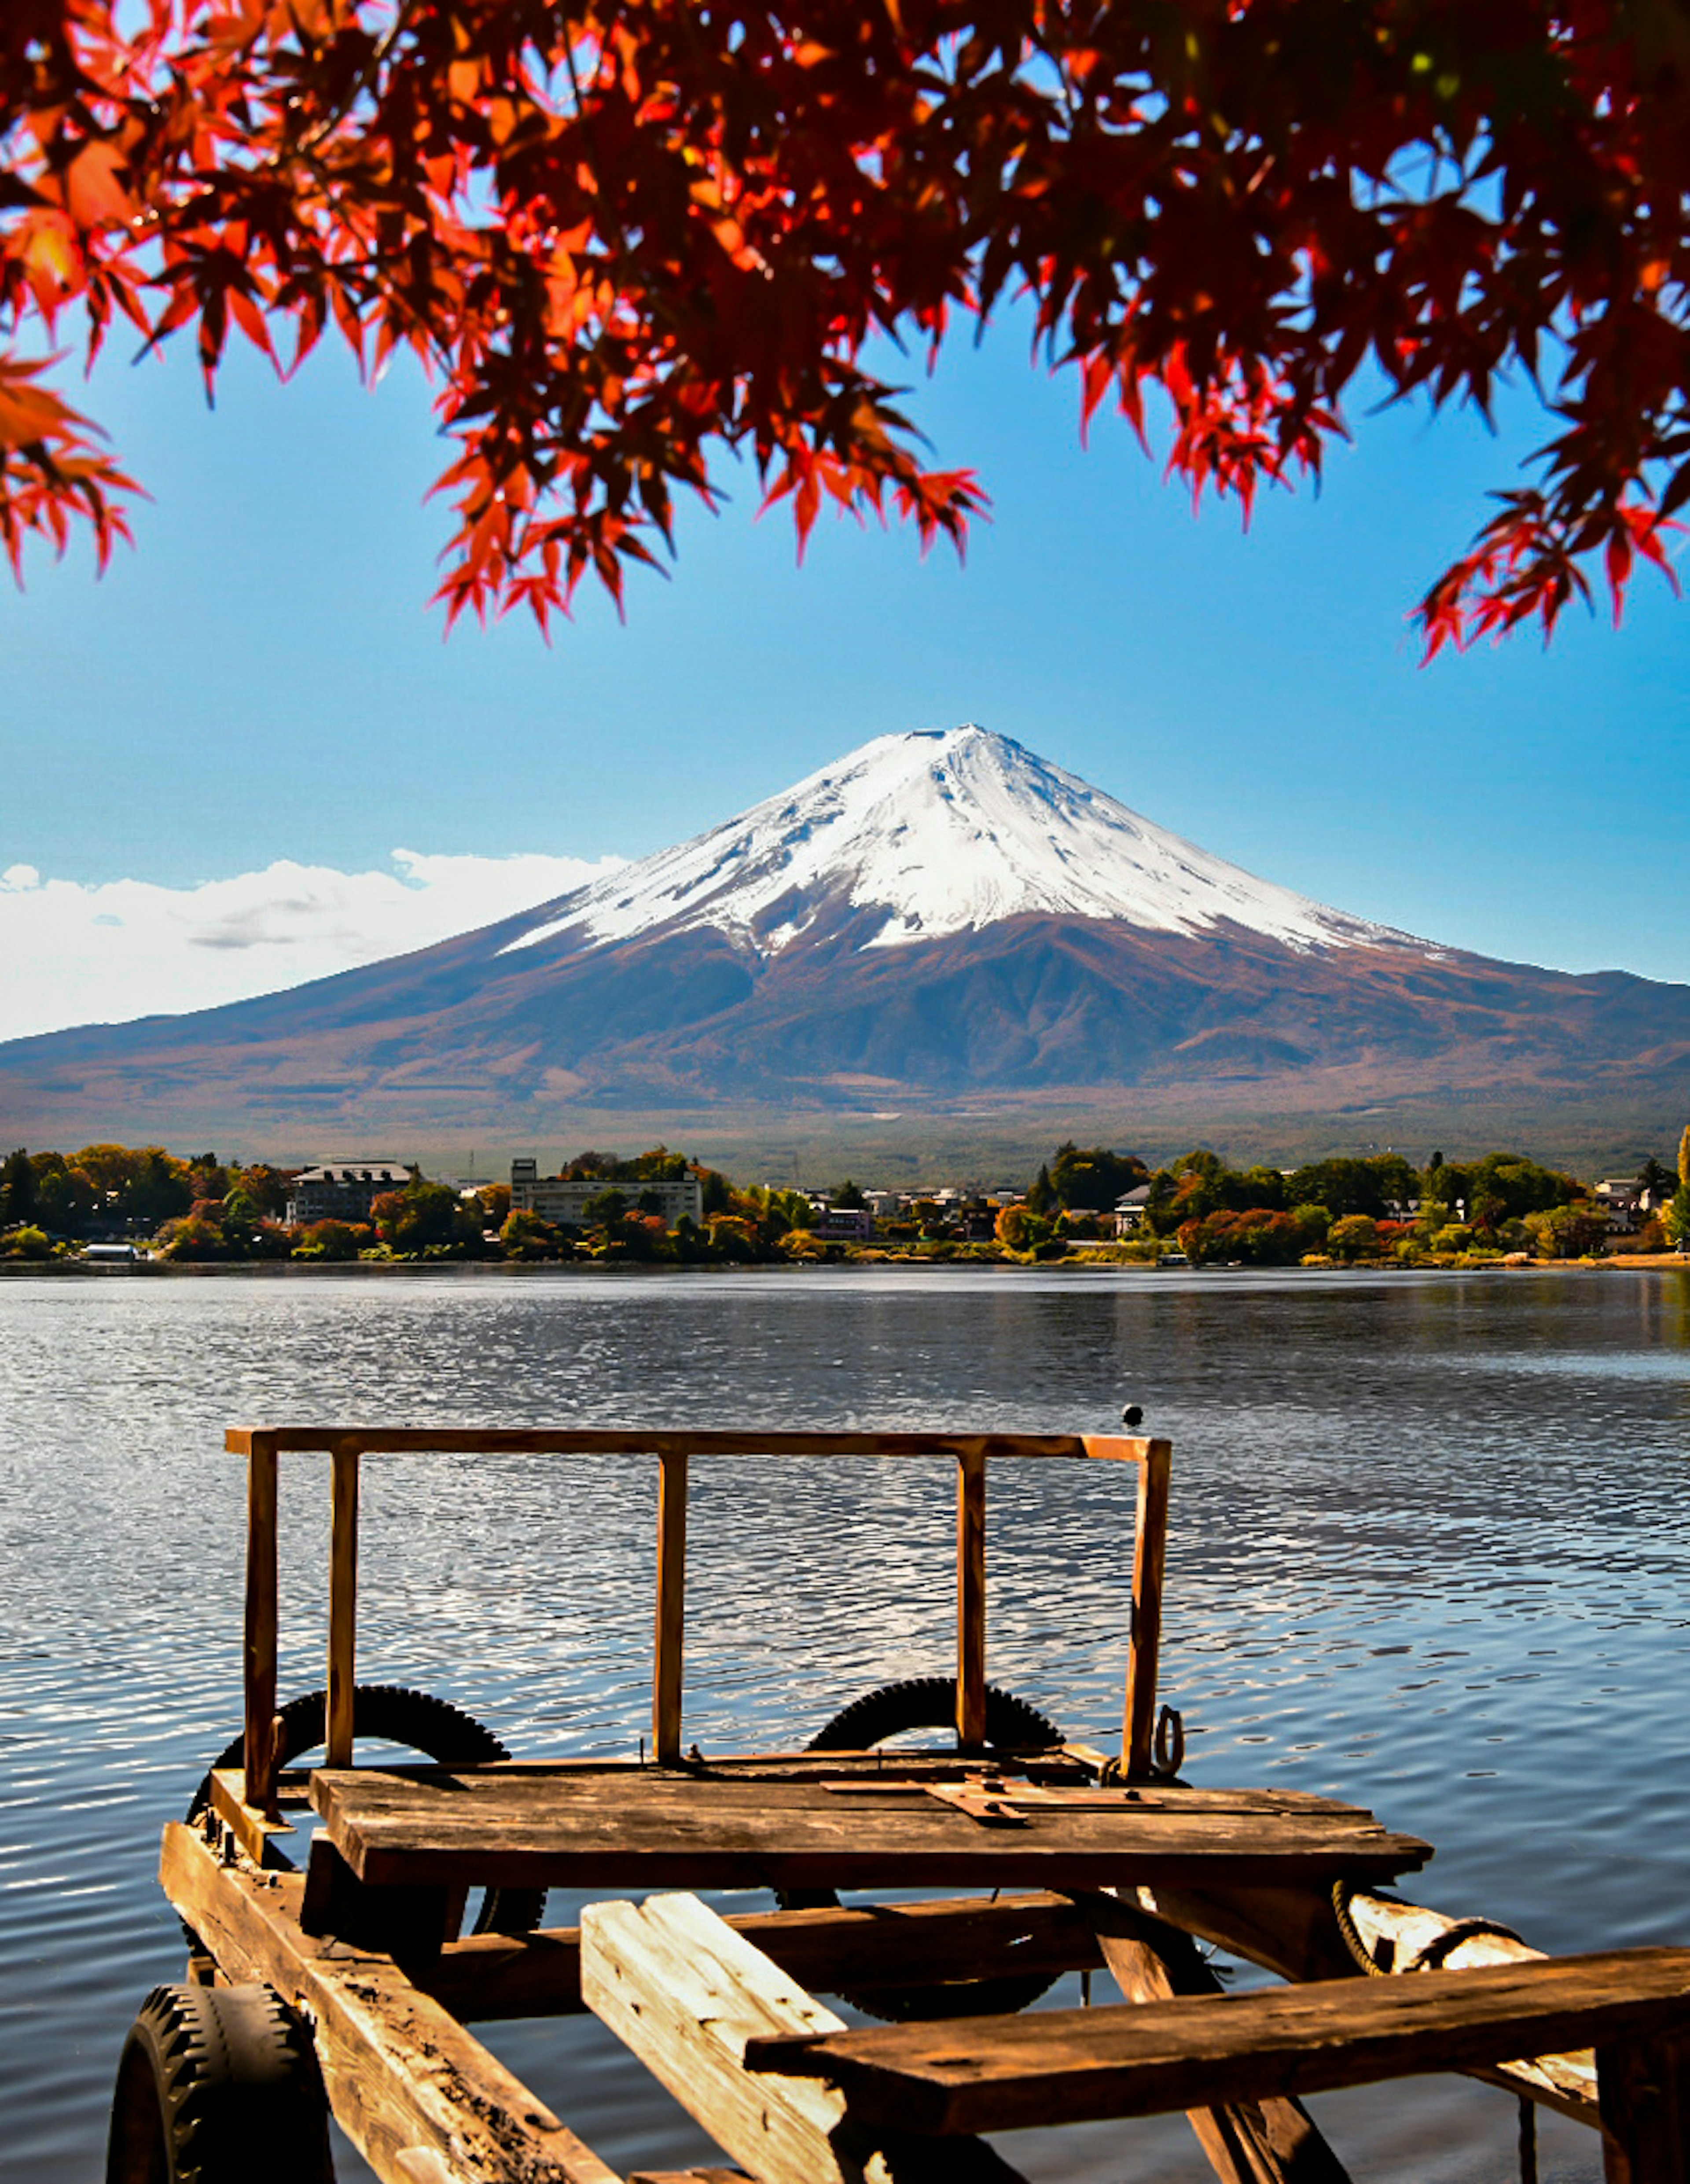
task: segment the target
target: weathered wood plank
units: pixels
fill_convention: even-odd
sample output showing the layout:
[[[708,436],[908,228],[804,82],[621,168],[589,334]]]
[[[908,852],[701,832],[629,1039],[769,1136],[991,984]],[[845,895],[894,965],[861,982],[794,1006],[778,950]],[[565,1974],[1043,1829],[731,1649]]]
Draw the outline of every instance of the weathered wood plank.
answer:
[[[1015,1830],[988,1829],[926,1795],[837,1797],[817,1783],[785,1783],[765,1799],[747,1797],[745,1785],[648,1773],[622,1779],[615,1794],[576,1793],[571,1778],[531,1770],[439,1770],[435,1780],[382,1769],[318,1772],[311,1793],[336,1846],[361,1879],[375,1884],[842,1887],[1032,1886],[1070,1889],[1218,1877],[1234,1886],[1347,1875],[1386,1876],[1422,1864],[1430,1849],[1415,1838],[1390,1835],[1365,1817],[1286,1808],[1260,1812],[1207,1808],[1166,1801],[1112,1811],[1031,1810]]]
[[[1301,2103],[1293,2098],[1268,2097],[1262,2099],[1188,2109],[1187,2118],[1221,2184],[1349,2184],[1346,2172]],[[1188,1936],[1125,1907],[1115,1897],[1091,1897],[1076,1905],[1091,1919],[1109,1970],[1128,2002],[1145,2004],[1223,1992],[1220,1982]]]
[[[906,2128],[931,2132],[976,2132],[1064,2120],[1130,2115],[1299,2094],[1593,2043],[1600,2049],[1690,2026],[1690,1949],[1640,1949],[1401,1979],[1343,1981],[1157,2004],[894,2027],[752,2043],[747,2067],[794,2075],[814,2072],[845,2088],[850,2112],[870,2124],[894,2114]]]
[[[1341,1940],[1326,1888],[1258,1888],[1242,1892],[1142,1886],[1126,1892],[1130,1901],[1144,1912],[1289,1979],[1309,1981],[1356,1975],[1357,1968]],[[1475,1930],[1476,1924],[1426,1907],[1358,1892],[1349,1897],[1350,1914],[1382,1970],[1399,1975],[1423,1969],[1460,1970],[1542,1959],[1544,1953],[1507,1935]],[[1599,2127],[1595,2053],[1586,2051],[1474,2066],[1470,2074],[1549,2107],[1587,2127]]]
[[[855,1991],[1004,1975],[1051,1974],[1101,1966],[1103,1958],[1087,1918],[1065,1896],[1039,1894],[728,1915],[725,1923],[753,1943],[787,1975],[814,1992]],[[485,1935],[448,1944],[435,1963],[414,1973],[417,1985],[465,2021],[557,2014],[581,2009],[579,1928],[559,1928],[517,1937]]]
[[[1172,1444],[1164,1440],[1148,1440],[1139,1473],[1126,1684],[1121,1757],[1129,1780],[1147,1776],[1151,1769],[1165,1560]]]
[[[359,1479],[359,1453],[356,1442],[344,1440],[333,1450],[328,1607],[328,1640],[325,1759],[329,1766],[343,1767],[351,1763],[353,1743]]]
[[[956,1724],[959,1744],[967,1752],[979,1751],[986,1744],[987,1710],[986,1468],[983,1458],[965,1455],[958,1461],[957,1553],[957,1610],[958,1656]]]
[[[1681,2027],[1654,2036],[1597,2048],[1606,2184],[1690,2184],[1690,2036]]]
[[[436,2002],[419,1992],[389,1958],[349,1950],[344,1943],[312,1941],[298,1927],[303,1876],[220,1865],[195,1831],[174,1823],[164,1830],[160,1880],[172,1905],[208,1945],[229,1978],[264,1981],[309,2017],[314,2027],[318,2056],[336,2119],[385,2184],[442,2179],[453,2184],[620,2184],[616,2175]]]
[[[1154,1443],[1148,1438],[1090,1435],[803,1430],[778,1432],[753,1427],[685,1431],[640,1429],[475,1429],[448,1425],[398,1429],[336,1425],[280,1427],[235,1426],[225,1429],[225,1450],[244,1457],[261,1440],[278,1452],[328,1452],[337,1440],[353,1440],[364,1453],[447,1452],[556,1455],[606,1453],[695,1456],[855,1457],[921,1458],[976,1455],[983,1458],[1103,1460],[1142,1463]]]
[[[653,1735],[657,1761],[664,1766],[680,1760],[682,1713],[687,1525],[689,1462],[686,1455],[666,1454],[660,1460],[658,1496],[657,1589],[654,1644]]]
[[[692,1896],[587,1906],[582,1919],[582,1986],[588,2004],[723,2148],[764,2184],[919,2184],[978,2180],[978,2184],[1012,2184],[1016,2174],[987,2147],[962,2146],[948,2161],[939,2150],[907,2148],[895,2123],[876,2132],[859,2132],[846,2120],[844,2099],[831,2087],[813,2080],[748,2075],[742,2066],[747,2042],[758,2036],[843,2031],[842,2023]]]
[[[244,1627],[244,1722],[243,1772],[247,1792],[258,1809],[274,1819],[275,1722],[278,1647],[278,1468],[275,1435],[259,1432],[252,1435],[248,1450],[248,1509]]]

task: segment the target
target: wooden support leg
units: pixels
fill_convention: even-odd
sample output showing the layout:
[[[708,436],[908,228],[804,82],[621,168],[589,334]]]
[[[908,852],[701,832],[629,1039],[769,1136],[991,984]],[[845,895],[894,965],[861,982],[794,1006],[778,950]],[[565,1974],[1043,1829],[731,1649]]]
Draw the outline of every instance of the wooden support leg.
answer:
[[[586,1906],[581,1922],[581,1989],[588,2004],[732,2157],[763,2184],[1026,2184],[985,2142],[968,2137],[919,2142],[854,2126],[842,2094],[821,2081],[750,2072],[743,2066],[747,2042],[755,2036],[844,2031],[842,2023],[692,1894]]]
[[[985,1457],[971,1452],[958,1458],[958,1625],[957,1735],[964,1751],[979,1752],[986,1743],[987,1691],[986,1653]]]
[[[1670,2034],[1597,2048],[1597,2064],[1607,2184],[1690,2184],[1690,2036]]]
[[[244,1638],[244,1797],[249,1804],[272,1821],[281,1819],[275,1802],[275,1705],[278,1648],[278,1459],[272,1436],[254,1435],[248,1461],[248,1520]]]
[[[305,1876],[220,1864],[195,1830],[174,1823],[164,1830],[160,1880],[173,1906],[208,1946],[222,1971],[233,1981],[262,1981],[310,2021],[334,2115],[386,2184],[620,2184],[618,2176],[438,2003],[420,1991],[391,1958],[311,1938],[300,1926]]]
[[[1129,1780],[1144,1779],[1151,1771],[1168,1517],[1171,1443],[1155,1439],[1147,1443],[1139,1474],[1128,1663],[1121,1758],[1124,1770]]]
[[[680,1759],[682,1713],[685,1568],[688,1474],[687,1456],[665,1454],[660,1457],[658,1507],[658,1554],[654,1658],[653,1736],[658,1764],[673,1767]]]
[[[1270,2098],[1236,2105],[1188,2111],[1188,2120],[1221,2184],[1348,2184],[1347,2173],[1300,2103],[1290,2098]],[[1077,1900],[1094,1918],[1094,1927],[1106,1964],[1129,2002],[1147,2003],[1220,1992],[1218,1981],[1188,1935],[1135,1913],[1113,1898],[1088,1897]]]

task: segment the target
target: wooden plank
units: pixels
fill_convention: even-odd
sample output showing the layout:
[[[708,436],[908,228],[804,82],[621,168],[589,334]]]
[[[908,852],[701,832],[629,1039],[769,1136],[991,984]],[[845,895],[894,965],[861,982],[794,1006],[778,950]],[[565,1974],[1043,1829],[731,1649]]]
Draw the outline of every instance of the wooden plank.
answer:
[[[1121,1752],[1122,1765],[1128,1780],[1147,1777],[1151,1770],[1166,1546],[1172,1444],[1161,1439],[1146,1443],[1146,1455],[1139,1471],[1127,1672]]]
[[[278,1467],[275,1435],[253,1435],[248,1456],[248,1513],[244,1630],[244,1715],[243,1769],[247,1793],[255,1807],[270,1819],[280,1817],[274,1807],[275,1763],[275,1730],[278,1641]]]
[[[925,2132],[965,2133],[1298,2095],[1588,2044],[1603,2048],[1690,2027],[1690,1949],[1638,1949],[1402,1979],[1343,1981],[1162,2003],[895,2027],[753,2042],[747,2050],[748,2068],[825,2077],[846,2090],[850,2114],[871,2125],[894,2114],[904,2127]]]
[[[1690,2040],[1682,2028],[1650,2037],[1598,2048],[1597,2059],[1604,2144],[1605,2184],[1690,2184]]]
[[[743,2059],[748,2042],[759,2036],[843,2031],[843,2024],[695,1897],[686,1895],[586,1906],[582,1917],[582,1987],[588,2004],[723,2148],[764,2184],[1011,2184],[1016,2175],[987,2147],[959,2146],[954,2168],[946,2150],[907,2148],[896,2125],[874,2132],[858,2131],[845,2117],[845,2102],[833,2088],[814,2081],[746,2073]]]
[[[225,1429],[225,1450],[244,1456],[261,1440],[279,1452],[331,1451],[337,1440],[354,1438],[366,1454],[441,1452],[553,1455],[613,1453],[690,1456],[926,1458],[978,1455],[981,1458],[1083,1459],[1142,1463],[1157,1442],[1143,1438],[1050,1435],[888,1432],[776,1431],[754,1428],[681,1431],[646,1429],[474,1429],[448,1425],[402,1429],[339,1425],[282,1427],[234,1426]]]
[[[1187,2118],[1221,2184],[1349,2184],[1347,2174],[1302,2104],[1293,2098],[1267,2097],[1261,2100],[1190,2109]],[[1142,2004],[1223,1992],[1220,1981],[1188,1936],[1125,1907],[1115,1897],[1093,1897],[1077,1905],[1092,1919],[1108,1968],[1127,2001]]]
[[[337,1443],[332,1453],[331,1541],[328,1606],[328,1646],[325,1755],[328,1766],[344,1767],[351,1763],[353,1743],[359,1473],[359,1452],[357,1441],[348,1436]]]
[[[1157,1808],[1076,1812],[1032,1810],[1015,1830],[987,1828],[928,1797],[834,1797],[820,1783],[781,1783],[766,1799],[748,1799],[745,1785],[648,1773],[578,1795],[563,1776],[519,1769],[436,1770],[437,1782],[381,1769],[314,1774],[310,1792],[333,1841],[360,1879],[375,1884],[717,1887],[1092,1887],[1222,1879],[1227,1886],[1391,1875],[1423,1863],[1429,1847],[1414,1838],[1387,1834],[1364,1814]]]
[[[1048,1975],[1101,1966],[1103,1958],[1087,1917],[1065,1896],[1041,1892],[1026,1895],[733,1914],[725,1920],[803,1986],[829,1993],[997,1975]],[[464,2021],[563,2014],[581,2009],[579,1928],[559,1928],[519,1937],[485,1935],[448,1944],[433,1964],[414,1972],[418,1985]]]
[[[193,1830],[174,1823],[164,1830],[160,1880],[174,1907],[205,1942],[227,1978],[267,1983],[313,2023],[319,2059],[336,2119],[385,2184],[475,2178],[479,2184],[620,2184],[615,2174],[437,2003],[419,1992],[390,1959],[306,1937],[298,1926],[303,1876],[221,1866]]]
[[[211,1770],[209,1796],[210,1808],[234,1834],[244,1852],[260,1866],[280,1863],[270,1848],[270,1839],[273,1835],[294,1832],[291,1825],[279,1819],[271,1819],[247,1802],[243,1770],[219,1769]]]
[[[986,1621],[986,1469],[984,1458],[966,1454],[958,1459],[957,1555],[958,1671],[956,1726],[959,1743],[965,1752],[980,1751],[985,1746],[987,1721]]]
[[[653,1731],[656,1756],[659,1765],[673,1765],[680,1759],[682,1713],[685,1577],[688,1476],[688,1458],[683,1454],[664,1454],[659,1462],[653,1696]]]
[[[1141,1886],[1128,1892],[1129,1900],[1145,1913],[1287,1978],[1307,1981],[1357,1975],[1358,1969],[1339,1936],[1327,1888],[1257,1888],[1247,1891]],[[1507,1935],[1475,1930],[1475,1925],[1429,1908],[1376,1897],[1362,1890],[1350,1897],[1350,1914],[1383,1969],[1395,1975],[1430,1969],[1461,1970],[1540,1959],[1544,1953]],[[1471,2075],[1532,2099],[1590,2127],[1599,2127],[1595,2053],[1587,2050],[1472,2067]]]

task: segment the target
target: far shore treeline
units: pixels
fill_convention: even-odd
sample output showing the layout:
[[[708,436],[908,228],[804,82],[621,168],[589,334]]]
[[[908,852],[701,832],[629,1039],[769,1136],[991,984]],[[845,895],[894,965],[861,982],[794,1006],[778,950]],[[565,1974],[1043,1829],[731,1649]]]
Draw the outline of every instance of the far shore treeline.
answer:
[[[1134,1154],[1065,1143],[1022,1190],[881,1193],[846,1179],[822,1195],[773,1185],[749,1186],[663,1146],[632,1157],[584,1150],[560,1173],[603,1186],[581,1201],[579,1225],[564,1225],[513,1203],[508,1184],[454,1186],[410,1169],[405,1185],[374,1197],[368,1221],[286,1221],[296,1170],[103,1143],[68,1154],[14,1150],[0,1162],[0,1259],[12,1264],[79,1260],[92,1248],[121,1241],[152,1259],[185,1265],[286,1261],[302,1265],[481,1262],[673,1265],[945,1261],[1289,1265],[1378,1264],[1459,1266],[1690,1251],[1690,1128],[1686,1128],[1675,1172],[1651,1157],[1635,1177],[1593,1184],[1509,1151],[1460,1162],[1436,1152],[1423,1169],[1396,1153],[1321,1159],[1291,1169],[1235,1168],[1204,1147],[1154,1170]],[[696,1178],[700,1216],[665,1222],[656,1184]]]

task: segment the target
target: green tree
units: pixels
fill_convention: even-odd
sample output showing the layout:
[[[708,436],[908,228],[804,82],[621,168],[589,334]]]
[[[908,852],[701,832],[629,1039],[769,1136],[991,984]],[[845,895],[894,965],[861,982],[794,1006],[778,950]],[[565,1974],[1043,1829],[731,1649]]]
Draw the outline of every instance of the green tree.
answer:
[[[1042,1164],[1027,1194],[1026,1203],[1029,1212],[1041,1219],[1045,1219],[1056,1211],[1059,1202],[1048,1164]]]
[[[1113,1208],[1121,1195],[1148,1179],[1149,1171],[1141,1158],[1099,1147],[1080,1149],[1070,1139],[1060,1146],[1048,1170],[1049,1179],[1062,1206],[1071,1211],[1106,1211]]]
[[[867,1201],[863,1191],[848,1176],[842,1184],[829,1194],[830,1202],[835,1207],[850,1210],[861,1210],[866,1207]]]
[[[372,1217],[381,1240],[397,1252],[410,1253],[467,1242],[458,1196],[449,1187],[417,1177],[401,1192],[381,1194],[372,1204]],[[480,1240],[479,1215],[472,1217],[475,1238]]]
[[[33,1221],[36,1210],[38,1195],[36,1171],[25,1148],[19,1148],[8,1155],[0,1165],[0,1228],[19,1227]]]
[[[1378,1255],[1380,1245],[1379,1225],[1373,1217],[1365,1214],[1349,1214],[1333,1222],[1326,1240],[1326,1248],[1335,1256],[1347,1262]]]

